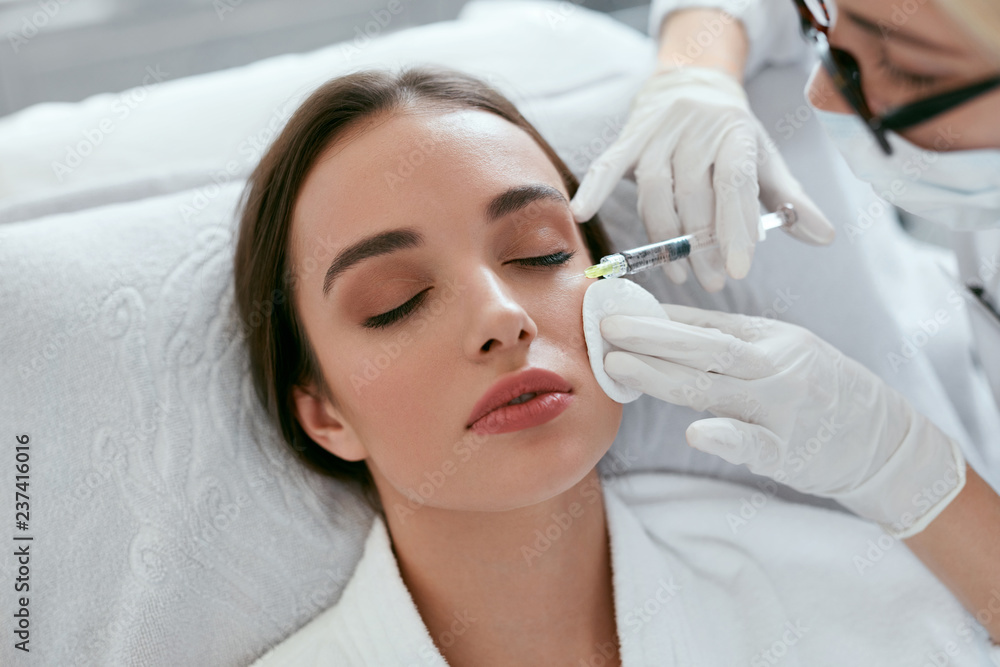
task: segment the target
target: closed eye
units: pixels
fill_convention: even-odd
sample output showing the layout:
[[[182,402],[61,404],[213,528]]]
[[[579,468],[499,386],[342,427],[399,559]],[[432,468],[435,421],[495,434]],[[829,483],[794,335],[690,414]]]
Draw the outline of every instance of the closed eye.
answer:
[[[576,251],[567,252],[562,251],[542,256],[518,259],[512,261],[525,266],[556,266],[567,263],[575,255]]]
[[[894,65],[883,50],[879,63],[879,67],[895,82],[913,88],[927,88],[933,86],[939,81],[939,77],[928,75],[923,75],[910,72]]]
[[[404,318],[419,307],[426,297],[427,293],[432,288],[427,288],[416,295],[408,301],[400,306],[384,313],[373,316],[365,320],[362,326],[375,329],[387,327]]]
[[[388,327],[395,323],[404,319],[418,308],[422,304],[431,288],[427,288],[400,306],[384,313],[367,318],[362,325],[367,328],[378,329]],[[526,267],[555,267],[569,262],[577,251],[561,251],[548,255],[517,259],[511,261]]]

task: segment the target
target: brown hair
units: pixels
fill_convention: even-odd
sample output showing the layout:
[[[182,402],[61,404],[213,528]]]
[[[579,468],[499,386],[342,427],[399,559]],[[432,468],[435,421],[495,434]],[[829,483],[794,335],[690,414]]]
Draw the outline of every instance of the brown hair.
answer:
[[[579,185],[574,175],[540,134],[503,95],[473,76],[445,68],[412,67],[398,73],[376,70],[362,71],[332,79],[317,89],[295,112],[250,176],[244,192],[234,259],[235,304],[248,349],[254,387],[263,406],[280,427],[283,438],[309,468],[340,479],[357,482],[373,509],[381,507],[365,461],[348,462],[327,451],[309,437],[296,419],[291,388],[313,383],[326,399],[336,405],[294,306],[292,291],[296,285],[289,257],[290,232],[295,203],[304,181],[319,156],[336,141],[358,127],[361,121],[421,104],[443,109],[472,108],[494,113],[529,133],[558,171],[571,198]],[[597,216],[580,226],[594,262],[610,252],[610,244]]]

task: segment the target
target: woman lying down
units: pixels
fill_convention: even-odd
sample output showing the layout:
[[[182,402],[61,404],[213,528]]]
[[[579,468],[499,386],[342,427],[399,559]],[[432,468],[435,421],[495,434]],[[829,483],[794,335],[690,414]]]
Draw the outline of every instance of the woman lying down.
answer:
[[[635,473],[602,482],[595,466],[614,441],[623,409],[602,387],[609,377],[590,361],[583,323],[584,297],[638,303],[646,292],[626,280],[587,280],[582,271],[610,250],[598,219],[577,225],[567,205],[578,183],[554,151],[508,100],[476,79],[446,70],[412,69],[400,73],[360,72],[329,81],[304,103],[260,163],[248,187],[235,256],[236,299],[245,321],[259,303],[278,303],[271,318],[249,330],[248,347],[257,391],[288,442],[310,467],[359,482],[377,511],[361,559],[337,603],[261,657],[257,665],[488,666],[973,665],[1000,664],[999,501],[948,439],[863,368],[793,325],[653,303],[658,312],[617,314],[598,323],[606,338],[618,345],[619,388],[644,384],[643,372],[689,379],[719,417],[741,417],[757,385],[781,389],[787,404],[757,410],[757,437],[717,419],[709,446],[689,432],[689,441],[806,492],[833,497],[864,518],[769,497],[748,528],[734,532],[731,521],[753,489],[723,481],[664,473]],[[737,361],[706,390],[698,351],[719,352],[723,343]],[[803,466],[784,465],[825,422],[829,441]],[[655,343],[670,328],[700,345]],[[725,386],[743,382],[742,400],[725,402]],[[785,369],[812,363],[805,381]],[[939,496],[916,500],[930,479]],[[681,385],[659,397],[687,400]],[[907,420],[878,421],[893,409]],[[630,378],[629,362],[645,360]]]

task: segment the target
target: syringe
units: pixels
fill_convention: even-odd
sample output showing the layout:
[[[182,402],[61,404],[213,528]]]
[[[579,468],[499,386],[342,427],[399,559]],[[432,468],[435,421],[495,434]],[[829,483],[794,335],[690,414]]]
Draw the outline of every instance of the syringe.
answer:
[[[708,248],[717,247],[718,243],[714,228],[707,228],[698,232],[639,247],[602,257],[600,263],[584,270],[587,278],[616,277],[634,273],[656,266],[686,258],[693,253]],[[786,203],[779,206],[775,212],[763,215],[760,219],[758,242],[764,239],[766,231],[781,227],[790,228],[797,220],[797,214],[793,205]]]

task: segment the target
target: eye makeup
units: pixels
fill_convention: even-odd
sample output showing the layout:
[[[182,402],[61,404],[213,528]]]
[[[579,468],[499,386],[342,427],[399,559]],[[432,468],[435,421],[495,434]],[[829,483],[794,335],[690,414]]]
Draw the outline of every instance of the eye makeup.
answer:
[[[426,288],[401,305],[383,313],[367,318],[361,326],[371,329],[384,329],[404,320],[424,303],[431,288]],[[575,255],[577,251],[559,251],[555,253],[540,256],[520,258],[508,261],[526,268],[554,269],[568,263]]]

